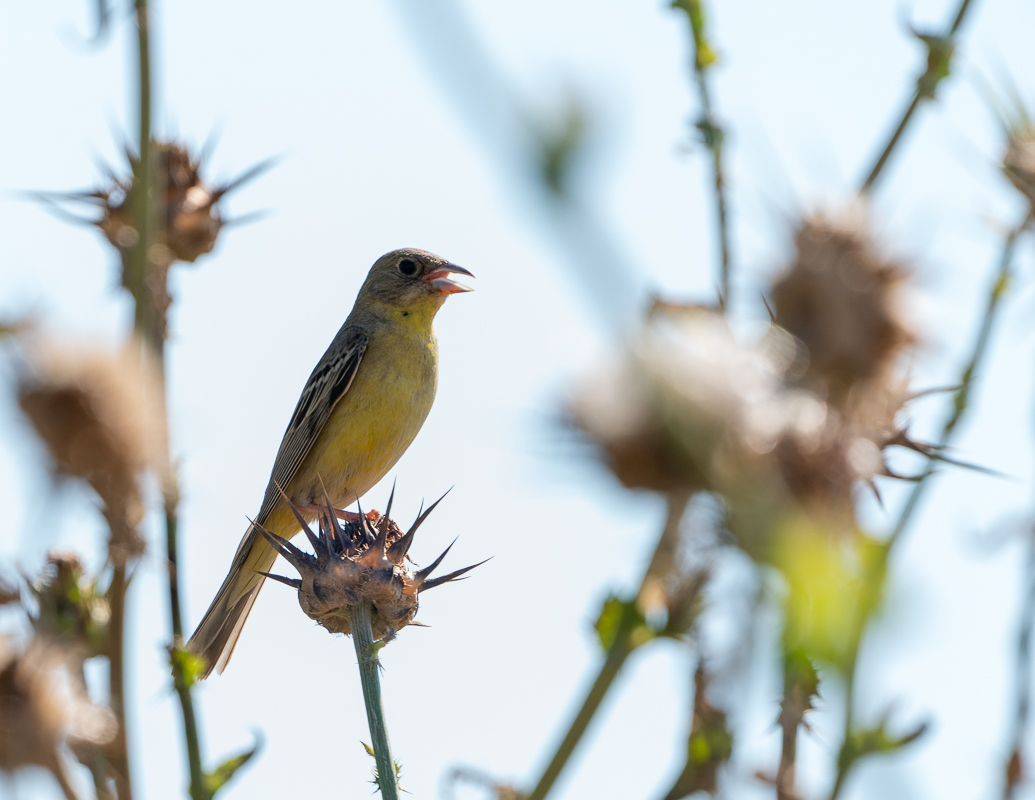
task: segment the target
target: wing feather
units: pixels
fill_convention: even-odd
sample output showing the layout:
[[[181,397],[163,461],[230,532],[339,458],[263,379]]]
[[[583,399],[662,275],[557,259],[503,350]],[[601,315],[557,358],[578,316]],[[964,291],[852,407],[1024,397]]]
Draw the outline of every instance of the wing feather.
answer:
[[[286,488],[293,477],[329,418],[335,406],[349,389],[354,379],[369,341],[368,335],[359,325],[343,326],[310,376],[301,394],[281,443],[274,465],[264,500],[257,520],[261,525],[272,511],[280,497],[276,484]]]

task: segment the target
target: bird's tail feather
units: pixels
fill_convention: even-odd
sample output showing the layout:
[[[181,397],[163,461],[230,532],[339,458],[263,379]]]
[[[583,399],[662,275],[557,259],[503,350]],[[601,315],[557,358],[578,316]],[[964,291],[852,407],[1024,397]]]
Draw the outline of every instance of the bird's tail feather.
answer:
[[[188,649],[205,659],[206,665],[200,677],[207,678],[213,669],[223,672],[234,650],[248,615],[266,578],[257,572],[268,572],[274,563],[277,554],[257,532],[255,526],[250,526],[239,547],[230,571],[188,643]]]

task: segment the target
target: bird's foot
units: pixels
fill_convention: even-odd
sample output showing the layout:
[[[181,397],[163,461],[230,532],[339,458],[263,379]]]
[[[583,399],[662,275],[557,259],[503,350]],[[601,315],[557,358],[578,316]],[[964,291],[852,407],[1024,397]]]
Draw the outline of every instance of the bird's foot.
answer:
[[[372,510],[363,514],[342,509],[333,509],[337,518],[348,522],[356,522],[365,517],[368,521],[373,522],[377,520],[381,515],[376,510]],[[326,507],[318,504],[311,503],[300,506],[301,510],[319,514],[324,512]]]

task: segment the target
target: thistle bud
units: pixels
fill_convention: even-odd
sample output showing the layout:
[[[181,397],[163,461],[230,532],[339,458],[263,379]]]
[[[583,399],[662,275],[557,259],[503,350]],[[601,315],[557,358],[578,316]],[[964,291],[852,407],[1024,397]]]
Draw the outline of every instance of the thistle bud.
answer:
[[[310,554],[299,549],[285,539],[258,525],[260,533],[300,574],[298,580],[267,573],[262,574],[297,590],[299,603],[304,613],[331,633],[351,634],[350,608],[365,602],[372,604],[372,629],[375,640],[388,637],[413,622],[417,611],[419,592],[456,580],[483,562],[434,578],[429,577],[449,552],[451,545],[427,567],[414,571],[407,568],[405,562],[416,531],[440,501],[433,504],[421,514],[405,533],[389,516],[392,498],[384,515],[373,512],[348,521],[339,521],[329,503],[320,515],[318,536],[291,504],[292,509],[314,551]]]

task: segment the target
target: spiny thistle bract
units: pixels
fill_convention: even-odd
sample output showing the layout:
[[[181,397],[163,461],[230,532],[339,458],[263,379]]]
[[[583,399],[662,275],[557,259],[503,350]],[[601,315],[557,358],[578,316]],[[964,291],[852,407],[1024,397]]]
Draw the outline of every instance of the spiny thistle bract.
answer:
[[[394,488],[385,513],[359,514],[356,520],[340,522],[328,500],[319,517],[319,534],[314,533],[292,502],[288,501],[314,551],[313,555],[301,550],[285,539],[258,525],[259,533],[299,572],[300,578],[294,579],[268,573],[262,574],[297,590],[300,607],[308,616],[330,632],[351,634],[349,609],[364,602],[372,604],[372,631],[375,639],[383,638],[414,622],[420,592],[457,579],[483,562],[431,579],[430,575],[444,559],[452,544],[427,567],[412,572],[404,564],[416,531],[441,500],[437,501],[419,516],[405,533],[389,516],[394,496]]]

